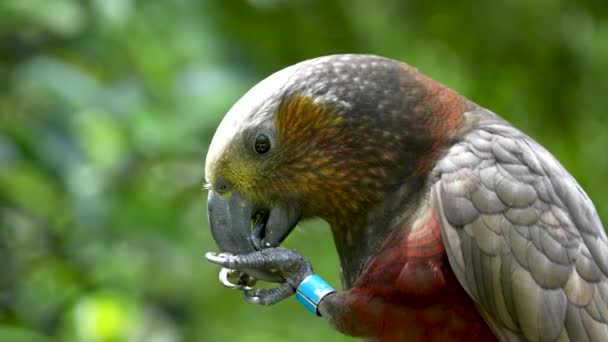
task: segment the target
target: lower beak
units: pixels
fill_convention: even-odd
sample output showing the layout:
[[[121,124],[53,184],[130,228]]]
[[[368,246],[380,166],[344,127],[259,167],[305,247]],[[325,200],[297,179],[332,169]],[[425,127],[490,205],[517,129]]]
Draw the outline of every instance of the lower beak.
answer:
[[[263,248],[276,247],[287,237],[300,219],[300,211],[298,206],[285,207],[279,206],[273,206],[269,208],[255,208],[251,200],[244,197],[236,190],[227,195],[221,195],[210,190],[208,197],[208,214],[212,235],[216,243],[222,252],[228,252],[234,254],[247,254]],[[274,282],[280,282],[284,280],[277,273],[250,269],[251,270],[241,270],[257,279]],[[255,230],[252,224],[254,217],[256,221]]]

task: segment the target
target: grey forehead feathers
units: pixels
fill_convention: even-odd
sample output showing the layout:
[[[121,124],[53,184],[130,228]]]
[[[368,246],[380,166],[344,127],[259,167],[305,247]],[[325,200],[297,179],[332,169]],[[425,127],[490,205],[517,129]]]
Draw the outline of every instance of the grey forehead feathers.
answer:
[[[292,95],[306,96],[312,98],[315,103],[328,106],[335,110],[358,116],[373,116],[377,114],[397,116],[410,106],[417,96],[417,88],[411,85],[413,81],[404,68],[405,64],[379,56],[349,54],[326,56],[304,61],[273,74],[250,90],[235,106],[243,102],[248,104],[246,117],[248,125],[257,125],[268,122],[277,110],[280,103],[285,96]]]
[[[312,97],[316,103],[330,105],[334,108],[352,112],[352,114],[362,113],[371,114],[379,112],[396,115],[403,111],[409,103],[412,97],[407,95],[416,89],[412,85],[412,81],[404,71],[404,64],[386,58],[370,55],[333,55],[305,61],[294,66],[293,73],[289,78],[282,91],[283,94],[296,94]]]

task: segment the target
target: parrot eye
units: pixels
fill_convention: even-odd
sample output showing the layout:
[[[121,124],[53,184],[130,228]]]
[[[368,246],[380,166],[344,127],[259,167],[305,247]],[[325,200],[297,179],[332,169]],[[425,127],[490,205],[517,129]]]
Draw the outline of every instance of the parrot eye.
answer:
[[[271,144],[270,138],[265,134],[261,134],[256,137],[255,141],[254,146],[255,151],[259,154],[264,154],[268,152],[270,150]]]

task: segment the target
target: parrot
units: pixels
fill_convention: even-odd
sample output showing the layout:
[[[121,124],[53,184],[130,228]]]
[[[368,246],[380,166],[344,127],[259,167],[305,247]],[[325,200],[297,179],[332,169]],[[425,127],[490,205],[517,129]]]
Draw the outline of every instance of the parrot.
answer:
[[[591,198],[548,150],[506,120],[403,62],[370,54],[336,54],[303,61],[272,74],[249,90],[225,115],[212,138],[205,161],[208,218],[212,236],[221,252],[207,252],[207,260],[222,267],[224,283],[242,289],[247,303],[273,305],[296,294],[302,296],[314,312],[340,333],[373,341],[608,341],[608,238]],[[280,245],[300,221],[318,217],[329,224],[340,263],[341,290],[335,290],[316,275],[306,256]],[[256,280],[276,283],[275,287],[255,288]]]

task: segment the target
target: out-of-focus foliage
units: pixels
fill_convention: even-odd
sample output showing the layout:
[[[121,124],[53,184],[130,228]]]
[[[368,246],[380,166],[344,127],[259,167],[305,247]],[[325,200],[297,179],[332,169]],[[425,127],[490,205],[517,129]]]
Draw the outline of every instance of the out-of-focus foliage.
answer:
[[[201,190],[204,156],[215,127],[232,103],[265,75],[301,60],[330,53],[351,52],[377,53],[407,62],[510,120],[540,141],[559,158],[589,192],[605,222],[608,215],[607,186],[603,178],[608,172],[608,2],[602,0],[584,2],[511,0],[507,1],[390,1],[252,0],[246,1],[144,0],[1,0],[0,5],[0,340],[43,340],[46,335],[69,341],[282,341],[351,340],[332,331],[325,321],[310,316],[293,299],[269,308],[245,304],[239,293],[222,288],[217,281],[218,268],[203,261],[203,251],[215,250],[206,222],[205,195]],[[337,285],[339,281],[337,261],[328,228],[320,222],[303,224],[286,243],[310,257],[317,272]]]

